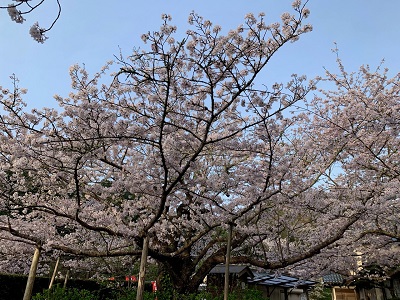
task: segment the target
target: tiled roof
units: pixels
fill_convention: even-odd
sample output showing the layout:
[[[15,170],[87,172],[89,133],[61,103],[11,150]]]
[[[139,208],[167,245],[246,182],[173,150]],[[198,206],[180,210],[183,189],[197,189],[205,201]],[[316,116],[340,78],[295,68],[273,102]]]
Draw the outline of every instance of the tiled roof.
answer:
[[[278,275],[271,273],[259,273],[261,274],[256,274],[254,278],[248,280],[249,283],[258,284],[256,285],[277,286],[291,288],[297,287],[302,288],[300,287],[305,287],[313,285],[317,284],[316,283],[315,281],[307,280],[302,280],[298,278],[286,275]]]
[[[238,265],[230,265],[229,268],[229,273],[233,274],[237,274],[243,272],[247,268],[250,273],[251,271],[248,266]],[[225,265],[216,265],[210,272],[210,274],[224,274],[225,272]]]
[[[335,284],[340,285],[338,284],[343,284],[344,280],[343,276],[339,274],[333,273],[332,274],[324,275],[323,278],[324,283],[329,284]]]

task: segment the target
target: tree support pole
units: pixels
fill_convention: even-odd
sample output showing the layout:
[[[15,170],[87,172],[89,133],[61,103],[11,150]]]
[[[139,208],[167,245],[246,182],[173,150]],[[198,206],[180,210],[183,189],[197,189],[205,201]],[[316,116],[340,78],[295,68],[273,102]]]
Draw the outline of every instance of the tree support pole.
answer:
[[[24,295],[23,300],[31,300],[34,283],[40,255],[40,248],[37,246],[35,250],[28,278]]]
[[[51,289],[55,279],[56,274],[58,269],[60,258],[61,257],[58,257],[55,265],[51,280],[49,286],[48,290],[49,289],[50,290]]]
[[[148,249],[149,239],[147,235],[144,239],[142,251],[140,265],[139,278],[138,282],[137,295],[136,300],[143,300],[143,295],[145,280],[146,265],[147,263]]]
[[[224,300],[228,300],[229,288],[229,269],[231,254],[231,249],[232,233],[234,224],[233,223],[229,223],[228,235],[227,248],[225,264],[225,274],[224,293]]]
[[[68,269],[66,274],[65,277],[63,287],[63,289],[65,289],[67,285],[67,283],[69,276],[70,270]]]

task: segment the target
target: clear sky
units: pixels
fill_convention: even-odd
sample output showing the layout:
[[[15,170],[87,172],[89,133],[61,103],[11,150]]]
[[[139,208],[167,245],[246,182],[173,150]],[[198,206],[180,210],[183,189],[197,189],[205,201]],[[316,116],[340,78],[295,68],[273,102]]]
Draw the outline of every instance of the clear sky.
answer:
[[[118,1],[92,0],[61,0],[62,12],[60,19],[48,34],[49,38],[44,44],[38,44],[28,35],[29,27],[37,20],[42,27],[48,26],[58,12],[54,0],[46,0],[43,6],[33,13],[27,16],[24,24],[17,24],[11,21],[6,11],[0,10],[0,86],[11,87],[9,76],[14,73],[20,80],[20,86],[28,89],[28,95],[24,97],[30,107],[54,106],[53,94],[67,95],[71,90],[68,72],[69,66],[76,63],[85,65],[92,74],[121,51],[127,57],[133,47],[143,46],[139,35],[148,31],[157,30],[161,23],[160,14],[166,13],[171,15],[180,32],[184,32],[188,29],[187,18],[190,12],[194,11],[222,27],[226,31],[242,23],[247,12],[265,12],[268,22],[279,21],[281,13],[291,10],[291,0],[147,0],[143,1],[125,0]],[[311,14],[308,20],[314,27],[313,32],[303,35],[298,42],[286,46],[272,61],[265,76],[265,84],[287,81],[292,73],[303,74],[312,77],[324,74],[324,67],[335,71],[335,56],[331,51],[335,41],[348,71],[356,71],[361,64],[368,64],[375,68],[383,58],[392,74],[400,72],[399,52],[400,48],[400,0],[310,0],[308,4]],[[2,7],[12,0],[0,0]]]

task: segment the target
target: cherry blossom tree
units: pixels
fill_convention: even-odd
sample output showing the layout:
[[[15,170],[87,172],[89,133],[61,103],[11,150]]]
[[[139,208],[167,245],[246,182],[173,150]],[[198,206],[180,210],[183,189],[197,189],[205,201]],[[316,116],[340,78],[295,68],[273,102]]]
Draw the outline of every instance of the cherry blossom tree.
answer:
[[[140,256],[144,238],[150,239],[148,255],[159,263],[161,272],[167,273],[176,289],[182,292],[195,290],[213,267],[225,261],[228,227],[234,223],[231,263],[245,263],[268,269],[291,267],[301,270],[333,263],[332,254],[339,251],[362,251],[355,243],[374,233],[394,232],[390,214],[378,218],[378,213],[389,212],[391,207],[385,199],[397,195],[395,182],[396,152],[388,142],[392,135],[381,136],[382,130],[365,125],[368,116],[378,122],[368,111],[363,117],[347,103],[359,104],[356,94],[365,97],[366,89],[374,99],[379,84],[392,86],[394,95],[396,83],[365,71],[363,84],[351,81],[354,88],[346,88],[345,79],[333,75],[327,78],[338,84],[338,92],[317,93],[313,101],[307,102],[306,96],[315,89],[315,82],[294,74],[287,84],[263,82],[262,76],[274,54],[287,43],[296,41],[300,35],[311,30],[311,26],[302,24],[310,12],[299,0],[293,3],[294,14],[283,13],[280,23],[265,24],[265,15],[246,15],[244,24],[224,34],[220,27],[194,13],[189,16],[190,29],[184,34],[179,33],[167,14],[159,31],[143,34],[144,49],[137,48],[125,59],[122,55],[91,77],[83,67],[72,66],[70,72],[74,91],[67,98],[57,97],[58,109],[44,108],[26,112],[21,90],[15,81],[13,92],[3,89],[0,99],[4,112],[0,118],[1,187],[1,234],[40,245],[44,251],[60,251],[72,255],[96,258]],[[390,98],[391,93],[382,88],[381,99]],[[352,131],[354,126],[359,128],[357,136]],[[379,140],[366,140],[373,135]],[[380,100],[370,103],[380,106]]]
[[[309,121],[309,128],[314,127],[314,135],[317,141],[323,141],[322,137],[330,137],[326,141],[326,147],[341,149],[341,153],[337,158],[336,167],[326,187],[331,190],[345,189],[354,191],[354,199],[365,208],[358,225],[349,235],[347,241],[343,239],[341,247],[337,247],[332,250],[348,259],[355,261],[354,257],[365,266],[372,265],[378,265],[389,274],[393,271],[393,267],[399,264],[398,254],[399,250],[399,182],[399,158],[398,154],[399,144],[399,84],[400,74],[390,78],[388,69],[383,69],[383,64],[373,71],[369,66],[362,66],[358,72],[347,73],[342,62],[338,57],[339,75],[327,71],[324,81],[335,87],[331,91],[321,91],[322,95],[315,98],[308,108],[313,111],[313,119]],[[339,264],[336,270],[344,272],[345,266]],[[349,208],[354,210],[354,205],[348,202]],[[359,264],[355,269],[360,271]]]

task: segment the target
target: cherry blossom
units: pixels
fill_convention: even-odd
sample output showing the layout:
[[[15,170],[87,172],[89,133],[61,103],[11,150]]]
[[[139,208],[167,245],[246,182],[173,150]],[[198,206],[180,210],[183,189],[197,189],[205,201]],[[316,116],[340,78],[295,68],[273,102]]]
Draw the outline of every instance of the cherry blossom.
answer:
[[[9,16],[10,14],[11,19],[17,23],[24,23],[22,22],[26,20],[22,17],[22,16],[20,11],[14,6],[13,5],[9,5],[9,7],[7,9]]]
[[[32,25],[29,32],[33,39],[38,42],[40,43],[44,43],[44,42],[48,37],[45,36],[44,33],[46,30],[43,28],[39,27],[39,25],[37,22],[33,25]]]
[[[39,1],[23,0],[12,0],[18,3],[12,3],[7,6],[0,6],[0,9],[6,9],[12,21],[22,24],[26,19],[22,16],[29,14],[41,6],[45,1],[43,0]],[[60,17],[61,13],[61,5],[59,0],[55,0],[57,4],[58,8],[58,12],[52,23],[49,27],[45,28],[39,27],[38,22],[35,22],[30,28],[29,32],[32,38],[36,41],[40,43],[44,43],[47,38],[44,33],[51,30]]]

